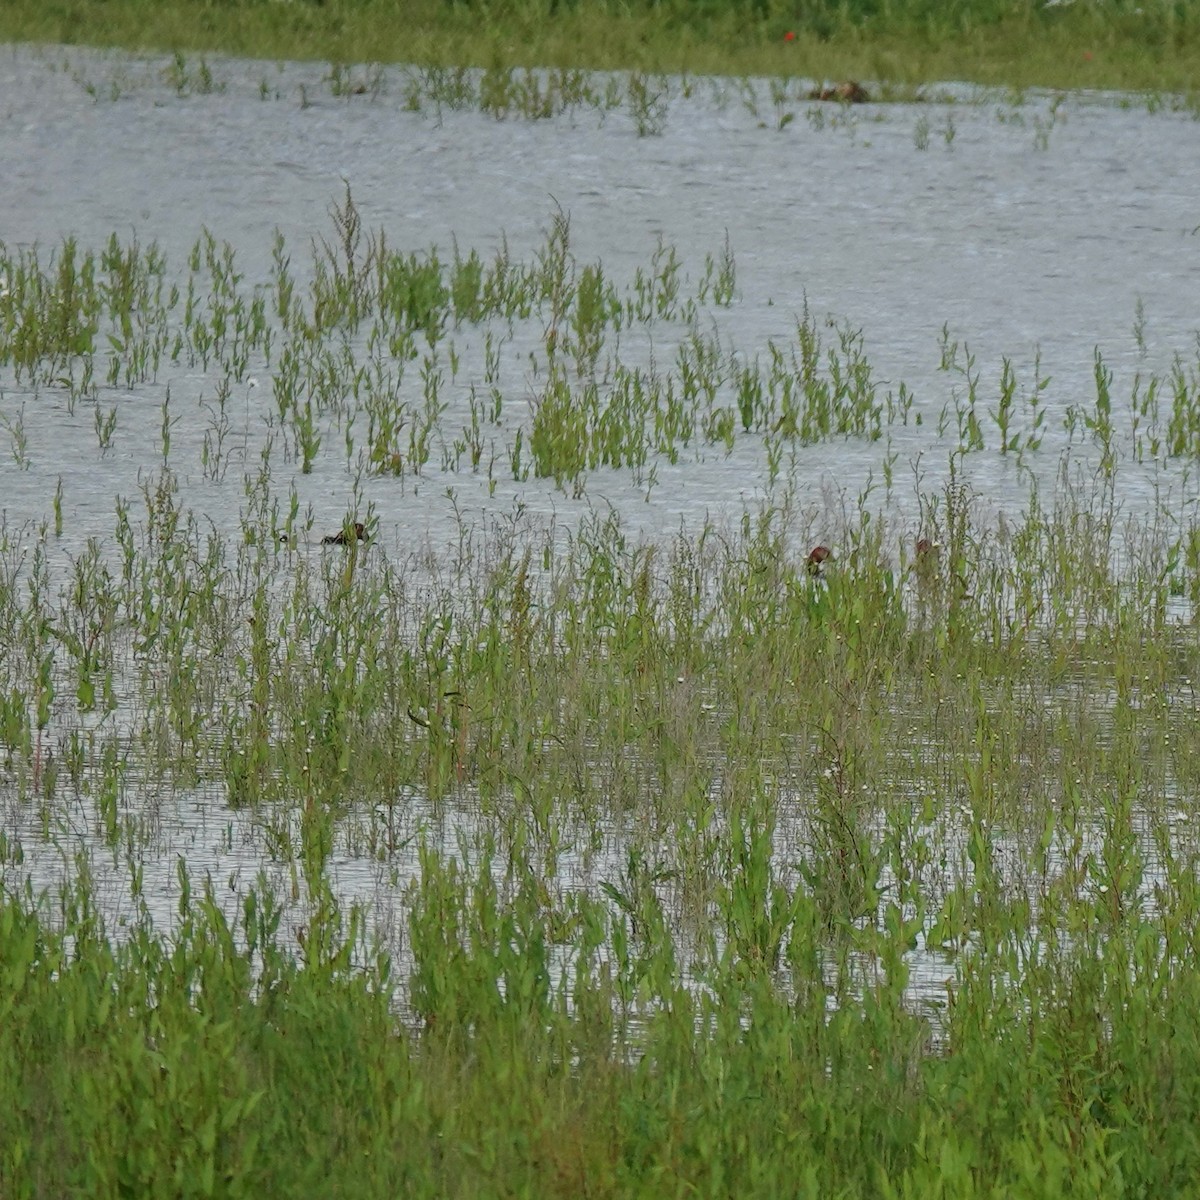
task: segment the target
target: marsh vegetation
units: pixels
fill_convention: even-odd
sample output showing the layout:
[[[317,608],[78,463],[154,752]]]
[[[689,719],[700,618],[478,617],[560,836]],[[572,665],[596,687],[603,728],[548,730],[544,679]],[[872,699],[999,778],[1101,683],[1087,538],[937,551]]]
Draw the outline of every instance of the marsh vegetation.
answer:
[[[573,257],[563,213],[532,259],[403,253],[365,229],[347,192],[301,286],[279,241],[269,282],[245,281],[232,249],[206,234],[181,272],[138,243],[3,252],[0,358],[22,402],[93,408],[100,457],[168,365],[186,364],[216,382],[200,447],[178,448],[170,396],[160,402],[160,462],[63,573],[61,508],[39,526],[2,530],[5,952],[6,1195],[172,1187],[199,1194],[307,1190],[331,1178],[356,1191],[514,1192],[773,1191],[786,1179],[853,1194],[1045,1190],[1047,1174],[1172,1188],[1194,1168],[1184,1143],[1157,1144],[1186,1111],[1194,1031],[1196,634],[1200,533],[1162,509],[1125,521],[1117,497],[1125,464],[1146,454],[1191,461],[1200,415],[1194,362],[1116,399],[1098,352],[1095,406],[1072,414],[1058,485],[1013,523],[989,528],[956,475],[934,491],[915,486],[917,524],[897,529],[866,494],[834,514],[798,510],[787,483],[791,448],[822,439],[875,439],[922,414],[875,383],[861,339],[799,314],[794,342],[749,361],[704,335],[701,316],[736,302],[736,262],[726,247],[686,279],[668,246],[625,282]],[[404,488],[437,457],[448,472],[547,478],[570,494],[599,469],[633,472],[652,489],[655,464],[722,454],[741,438],[760,443],[775,485],[740,521],[639,538],[600,510],[570,531],[514,512],[460,528],[455,553],[423,555],[381,539],[305,545],[314,520],[276,480],[333,453],[355,479],[384,474]],[[981,380],[947,341],[944,368],[964,372],[959,404],[937,416],[957,464],[974,454],[1039,456],[1046,425],[1041,381]],[[259,879],[196,879],[181,859],[171,902],[147,894],[143,873],[182,806],[202,807],[260,848]],[[232,469],[245,494],[238,528],[222,532],[178,501],[179,472],[224,480]],[[675,354],[652,369],[622,365],[618,351],[649,325],[674,330]],[[338,862],[370,864],[386,917],[338,893]],[[515,339],[528,361],[528,394],[518,401],[500,375],[498,347]],[[253,369],[268,380],[245,429],[232,410]],[[126,892],[115,908],[94,895],[97,862]],[[805,561],[818,528],[838,549],[816,572]],[[8,416],[13,470],[23,465],[18,418]],[[36,892],[58,854],[57,888]]]
[[[747,341],[739,258],[732,237],[691,258],[661,237],[642,262],[584,254],[568,209],[549,203],[540,244],[401,246],[362,214],[349,184],[310,244],[278,233],[248,250],[205,230],[182,257],[126,233],[0,247],[0,448],[7,491],[40,516],[0,519],[0,1195],[933,1195],[1177,1194],[1195,1177],[1200,350],[1155,355],[1140,300],[1130,354],[1097,345],[1079,378],[1053,380],[1037,353],[982,358],[948,322],[922,351],[936,364],[939,392],[881,370],[864,329],[799,299],[780,332]],[[619,483],[646,509],[688,480],[716,469],[753,480],[733,503],[643,522],[606,494]],[[524,101],[496,100],[517,76],[464,73],[462,108],[605,94],[609,83],[531,74]],[[813,449],[860,451],[874,466],[862,487],[804,485]],[[221,74],[175,59],[165,83],[183,100],[220,95]],[[1020,505],[996,509],[979,464],[996,465],[1022,488]],[[618,104],[657,121],[654,87],[622,76]],[[913,138],[912,156],[955,131],[950,104]],[[330,77],[330,99],[371,102],[357,75]],[[446,526],[396,518],[444,499]],[[1059,107],[1035,110],[1047,144]]]

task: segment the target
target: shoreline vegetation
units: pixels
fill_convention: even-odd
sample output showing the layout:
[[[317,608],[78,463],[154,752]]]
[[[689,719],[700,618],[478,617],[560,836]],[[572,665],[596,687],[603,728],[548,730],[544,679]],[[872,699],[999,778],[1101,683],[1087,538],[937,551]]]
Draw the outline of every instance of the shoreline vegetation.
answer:
[[[1016,0],[951,5],[921,0],[782,3],[719,3],[715,0],[616,3],[603,0],[504,0],[490,4],[425,0],[399,4],[383,0],[237,0],[200,4],[161,4],[148,0],[11,0],[0,8],[0,39],[182,53],[220,53],[262,59],[314,59],[338,64],[389,63],[509,70],[534,67],[859,80],[906,86],[952,81],[994,86],[1193,93],[1200,75],[1200,7],[1163,1],[1085,0],[1056,4]]]

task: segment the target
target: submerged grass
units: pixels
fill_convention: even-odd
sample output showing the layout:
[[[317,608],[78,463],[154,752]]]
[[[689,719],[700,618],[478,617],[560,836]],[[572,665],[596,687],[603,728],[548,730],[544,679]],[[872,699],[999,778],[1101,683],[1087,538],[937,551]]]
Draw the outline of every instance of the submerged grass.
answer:
[[[203,378],[204,439],[173,438],[178,402],[161,386],[161,459],[116,506],[111,530],[62,563],[62,480],[44,524],[0,531],[0,1195],[131,1194],[1043,1196],[1180,1193],[1195,1179],[1197,861],[1200,529],[1167,493],[1140,518],[1122,511],[1119,483],[1146,458],[1191,462],[1200,406],[1195,362],[1136,377],[1127,400],[1098,349],[1088,402],[1049,412],[1050,382],[1004,362],[994,382],[947,329],[939,349],[950,395],[940,410],[877,384],[861,334],[799,312],[794,337],[745,354],[704,329],[738,294],[730,246],[690,275],[665,243],[625,281],[575,257],[567,214],[556,213],[534,254],[399,251],[365,228],[347,192],[304,268],[277,237],[268,280],[246,280],[233,250],[206,233],[177,270],[151,245],[0,249],[0,366],[23,407],[5,420],[18,466],[33,453],[19,434],[29,406],[95,404],[98,457],[121,439],[130,396],[174,365]],[[364,478],[400,488],[429,471],[548,479],[579,496],[598,469],[629,471],[651,490],[656,465],[751,444],[762,450],[773,487],[740,518],[640,539],[614,511],[587,513],[567,531],[522,511],[459,522],[445,554],[395,547],[364,497]],[[951,461],[945,483],[914,482],[916,523],[899,527],[874,495],[803,508],[787,482],[794,449],[832,438],[881,443],[887,498],[896,492],[889,432],[936,421]],[[1062,462],[1017,518],[987,519],[962,477],[981,453]],[[189,804],[223,827],[234,870],[150,883]],[[341,456],[355,484],[339,544],[316,544],[290,478]],[[184,502],[183,472],[220,484],[232,465],[242,513],[223,531]],[[342,885],[353,866],[375,873],[374,903],[354,903]],[[836,550],[818,569],[807,552],[820,539]],[[246,884],[240,838],[263,874]]]

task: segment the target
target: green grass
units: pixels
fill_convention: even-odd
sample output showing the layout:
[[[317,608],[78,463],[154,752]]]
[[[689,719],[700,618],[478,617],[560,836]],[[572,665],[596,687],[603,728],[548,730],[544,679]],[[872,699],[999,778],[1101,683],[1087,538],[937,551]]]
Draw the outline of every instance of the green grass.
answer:
[[[1180,867],[1169,934],[1147,919],[1116,928],[1090,909],[1067,909],[1084,922],[1071,937],[1041,943],[1002,907],[990,913],[991,938],[952,991],[944,1053],[929,1054],[926,1033],[905,1009],[893,975],[826,1011],[818,923],[803,903],[787,913],[789,999],[745,956],[730,952],[699,997],[674,983],[670,941],[652,927],[639,935],[638,966],[602,970],[584,945],[567,988],[546,970],[551,930],[514,863],[502,898],[485,870],[472,877],[430,859],[411,916],[428,1019],[421,1033],[403,1027],[390,1010],[392,966],[380,955],[354,963],[355,934],[333,922],[302,964],[278,946],[279,910],[255,892],[231,923],[208,891],[192,898],[181,927],[169,940],[140,929],[119,948],[104,940],[84,884],[66,893],[57,915],[10,895],[0,909],[0,947],[8,979],[0,1031],[0,1179],[6,1195],[357,1196],[596,1195],[1082,1196],[1185,1192],[1195,1177],[1199,1150],[1192,1135],[1200,1044],[1194,974],[1171,961],[1196,933],[1195,890]],[[629,986],[649,1002],[634,1056],[612,1016]],[[764,901],[752,829],[730,909]],[[452,936],[460,925],[473,939],[465,948]]]
[[[386,0],[278,3],[232,0],[228,3],[166,4],[150,0],[13,0],[0,11],[0,38],[193,53],[221,52],[267,59],[315,59],[339,63],[392,62],[439,66],[465,65],[506,69],[527,66],[875,80],[911,85],[951,79],[1014,87],[1115,88],[1137,91],[1192,93],[1200,64],[1197,11],[1191,4],[1097,0],[1052,8],[1027,0],[967,5],[908,3],[719,3],[714,0],[673,0],[660,4],[535,0],[486,5],[425,0],[399,5]]]

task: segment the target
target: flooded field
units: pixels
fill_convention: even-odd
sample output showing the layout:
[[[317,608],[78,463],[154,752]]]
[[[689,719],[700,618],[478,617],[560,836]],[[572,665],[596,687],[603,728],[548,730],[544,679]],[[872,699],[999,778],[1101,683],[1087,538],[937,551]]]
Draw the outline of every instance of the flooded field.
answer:
[[[574,1041],[562,1061],[585,1066],[600,1044],[622,1065],[694,1037],[727,1050],[780,1012],[812,1029],[813,1046],[891,1047],[900,1093],[921,1063],[946,1062],[988,1022],[1068,1021],[1063,982],[1099,981],[1088,1012],[1116,1012],[1149,977],[1175,997],[1196,930],[1197,679],[1200,221],[1188,175],[1196,121],[1116,96],[1008,96],[953,87],[856,105],[811,101],[807,81],[521,76],[128,57],[23,47],[0,56],[0,156],[6,167],[0,297],[0,868],[7,893],[79,943],[85,909],[117,945],[161,935],[241,948],[257,989],[278,959],[365,980],[407,1031],[483,1030],[497,1013]]]

